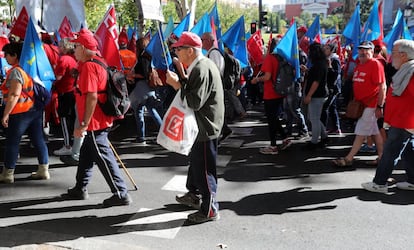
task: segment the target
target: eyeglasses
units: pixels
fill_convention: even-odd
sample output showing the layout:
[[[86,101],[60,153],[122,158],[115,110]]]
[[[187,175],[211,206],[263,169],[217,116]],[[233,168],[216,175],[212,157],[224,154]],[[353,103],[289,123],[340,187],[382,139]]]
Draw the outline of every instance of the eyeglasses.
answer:
[[[187,49],[191,47],[185,46],[178,46],[180,47],[176,47],[175,50],[176,51],[181,51],[183,49]]]
[[[74,46],[75,50],[77,47],[83,46],[81,44],[75,43]]]

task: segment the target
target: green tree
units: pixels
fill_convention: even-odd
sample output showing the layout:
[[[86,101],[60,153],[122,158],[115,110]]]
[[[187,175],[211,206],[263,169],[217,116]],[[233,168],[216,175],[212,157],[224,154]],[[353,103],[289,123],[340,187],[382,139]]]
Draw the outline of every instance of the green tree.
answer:
[[[84,1],[85,9],[86,21],[88,25],[88,29],[95,30],[107,11],[109,6],[112,2],[111,0],[96,0],[92,1]]]

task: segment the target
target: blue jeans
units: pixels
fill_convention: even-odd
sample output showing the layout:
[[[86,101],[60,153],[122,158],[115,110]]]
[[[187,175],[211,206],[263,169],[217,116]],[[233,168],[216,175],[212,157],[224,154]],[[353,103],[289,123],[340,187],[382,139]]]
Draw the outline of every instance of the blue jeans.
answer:
[[[326,99],[327,98],[311,98],[311,101],[308,106],[308,117],[311,123],[312,127],[312,134],[311,143],[315,144],[318,143],[319,136],[323,139],[327,138],[326,130],[325,126],[323,124],[320,120],[323,106]]]
[[[339,116],[337,109],[337,98],[340,94],[331,94],[328,98],[323,107],[323,109],[321,117],[321,121],[322,121],[326,128],[329,128],[329,119],[332,123],[331,127],[334,131],[337,130],[341,130]]]
[[[14,169],[16,165],[17,160],[19,151],[19,144],[21,140],[23,134],[27,131],[31,142],[37,152],[38,164],[48,164],[48,149],[44,140],[43,133],[43,125],[42,121],[43,117],[43,110],[30,110],[24,113],[14,114],[9,116],[9,122],[8,127],[6,130],[6,145],[4,153],[4,166],[9,169]]]
[[[155,92],[149,88],[147,81],[141,80],[137,82],[135,87],[130,96],[131,103],[131,107],[134,111],[134,114],[136,122],[138,137],[141,140],[145,140],[145,125],[144,112],[146,107],[151,116],[159,127],[161,126],[162,120],[156,108],[158,108],[157,106],[161,104],[156,101],[157,99]]]
[[[406,170],[407,180],[409,183],[414,184],[414,151],[412,141],[414,139],[411,134],[404,129],[392,127],[388,130],[388,135],[384,145],[383,155],[379,161],[375,176],[373,182],[379,185],[385,185],[393,170],[396,164],[395,160],[397,159],[401,151],[401,158],[400,162],[403,168]],[[410,140],[405,148],[404,147],[404,143],[409,140]]]
[[[294,92],[296,93],[290,93],[284,98],[283,107],[285,112],[287,123],[286,128],[287,126],[288,134],[291,134],[293,125],[296,122],[298,129],[299,134],[304,134],[308,133],[308,128],[306,124],[305,118],[301,110],[300,103],[302,98],[298,96],[298,93]]]

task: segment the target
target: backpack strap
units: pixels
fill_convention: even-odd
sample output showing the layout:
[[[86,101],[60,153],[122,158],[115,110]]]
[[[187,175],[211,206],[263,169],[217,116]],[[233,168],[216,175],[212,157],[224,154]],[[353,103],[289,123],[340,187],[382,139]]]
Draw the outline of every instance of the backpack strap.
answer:
[[[96,59],[92,58],[90,61],[95,63],[99,65],[105,69],[107,72],[109,78],[110,76],[110,75],[108,71],[108,67],[109,68],[107,65],[100,61]],[[106,90],[103,90],[101,91],[96,92],[99,94],[103,94],[105,93],[106,95]]]

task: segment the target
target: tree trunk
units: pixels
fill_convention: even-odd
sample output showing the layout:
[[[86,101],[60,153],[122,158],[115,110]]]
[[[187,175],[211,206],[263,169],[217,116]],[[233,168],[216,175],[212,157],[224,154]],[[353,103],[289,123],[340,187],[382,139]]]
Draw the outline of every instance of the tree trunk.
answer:
[[[187,0],[173,0],[173,1],[175,4],[177,15],[179,16],[180,20],[184,20],[182,19],[186,16],[188,7],[187,6]]]
[[[357,0],[345,0],[344,3],[344,10],[343,14],[344,22],[344,27],[342,29],[344,28],[349,21],[355,9]]]

